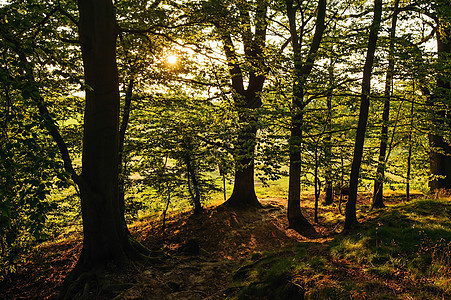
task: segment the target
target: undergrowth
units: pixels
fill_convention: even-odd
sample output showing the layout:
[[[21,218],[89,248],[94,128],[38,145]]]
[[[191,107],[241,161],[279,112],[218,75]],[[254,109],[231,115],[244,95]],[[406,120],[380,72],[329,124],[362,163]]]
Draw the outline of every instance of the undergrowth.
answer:
[[[269,253],[259,254],[241,265],[233,276],[236,285],[241,287],[240,292],[234,297],[238,299],[290,299],[286,286],[298,286],[304,299],[451,299],[451,202],[449,197],[440,199],[420,199],[387,207],[386,209],[370,212],[374,215],[357,230],[349,234],[341,234],[328,243],[300,243],[296,248],[282,249]]]

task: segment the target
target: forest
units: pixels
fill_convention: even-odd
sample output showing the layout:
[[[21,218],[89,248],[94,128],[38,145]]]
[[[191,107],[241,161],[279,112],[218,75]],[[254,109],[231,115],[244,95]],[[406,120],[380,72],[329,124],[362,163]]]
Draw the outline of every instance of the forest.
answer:
[[[209,0],[0,0],[0,299],[451,299],[451,0]]]

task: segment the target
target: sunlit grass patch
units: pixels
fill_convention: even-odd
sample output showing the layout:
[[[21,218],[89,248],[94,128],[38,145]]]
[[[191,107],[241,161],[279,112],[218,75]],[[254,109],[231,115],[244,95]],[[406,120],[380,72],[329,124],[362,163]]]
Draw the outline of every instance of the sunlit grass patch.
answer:
[[[233,274],[233,279],[236,285],[241,287],[240,292],[230,299],[285,299],[285,295],[293,293],[303,293],[302,288],[292,283],[291,280],[293,272],[298,271],[304,268],[308,268],[308,264],[304,262],[306,255],[303,245],[300,247],[293,247],[281,249],[271,252],[253,254],[250,259],[244,262]]]
[[[340,282],[329,282],[326,284],[316,285],[310,289],[306,292],[305,299],[313,300],[328,299],[350,299],[350,295],[343,287]]]
[[[365,299],[400,299],[393,292],[388,289],[382,280],[360,281],[362,282],[356,281],[351,279],[342,281],[330,280],[317,282],[306,292],[305,299],[312,300],[321,300],[325,299],[332,300]]]
[[[280,249],[271,253],[254,255],[252,261],[238,268],[240,272],[245,271],[245,275],[235,282],[241,287],[238,299],[271,299],[268,295],[278,300],[287,291],[277,290],[277,286],[285,286],[285,282],[292,281],[305,290],[304,299],[313,299],[445,299],[451,295],[450,280],[451,229],[449,213],[451,205],[448,199],[432,200],[419,200],[392,205],[383,210],[371,211],[366,216],[366,220],[359,229],[350,234],[340,234],[327,246],[316,243],[303,243],[289,249]],[[333,223],[337,216],[326,210],[323,216],[323,222]]]
[[[332,256],[338,259],[347,259],[362,267],[367,267],[373,275],[380,278],[396,280],[400,278],[409,277],[413,284],[420,282],[426,282],[432,287],[423,291],[426,298],[432,297],[430,293],[442,293],[449,295],[451,290],[449,284],[451,276],[451,224],[450,220],[451,202],[447,199],[420,199],[407,203],[395,205],[380,212],[378,217],[362,225],[361,229],[347,236],[340,236],[332,242],[330,248]]]
[[[337,215],[336,209],[331,208],[331,209],[327,211],[323,211],[320,216],[321,218],[321,223],[332,224],[330,225],[335,225],[343,223],[345,219],[344,215],[338,214]]]
[[[258,198],[262,199],[270,197],[278,197],[283,198],[288,196],[288,178],[287,176],[283,176],[278,179],[274,181],[268,181],[266,185],[263,185],[260,181],[256,181],[255,191]]]
[[[340,259],[350,259],[359,264],[362,263],[367,263],[371,253],[367,246],[370,238],[368,237],[346,237],[341,239],[338,244],[334,245],[331,249],[331,253],[333,257],[336,257]]]

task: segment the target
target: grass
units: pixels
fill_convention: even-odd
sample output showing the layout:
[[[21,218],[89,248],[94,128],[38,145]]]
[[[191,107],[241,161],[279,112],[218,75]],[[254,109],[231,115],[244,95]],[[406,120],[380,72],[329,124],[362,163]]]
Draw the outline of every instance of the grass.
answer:
[[[221,251],[234,249],[252,240],[257,244],[268,243],[269,247],[265,247],[245,258],[252,249],[237,258],[231,254],[216,257],[218,270],[223,270],[223,274],[233,274],[221,285],[229,299],[333,299],[451,299],[451,198],[429,199],[418,199],[405,203],[398,203],[403,199],[394,194],[387,201],[388,208],[368,212],[366,199],[362,198],[358,205],[362,223],[358,230],[345,234],[331,234],[324,238],[313,240],[303,239],[295,244],[288,242],[274,246],[273,240],[283,235],[273,227],[254,227],[255,224],[268,225],[257,220],[268,222],[265,218],[252,217],[253,226],[237,229],[248,221],[251,213],[231,215],[224,210],[212,211],[200,218],[192,218],[182,211],[190,208],[175,202],[168,217],[173,224],[174,238],[179,230],[187,229],[170,242],[176,244],[192,238],[199,231],[212,247],[206,255],[223,255]],[[43,245],[30,260],[35,260],[27,266],[29,273],[23,273],[22,292],[28,290],[27,295],[33,295],[36,290],[42,290],[49,276],[61,280],[73,264],[81,245],[69,240],[73,236],[68,233],[56,244]],[[337,213],[337,208],[320,206],[320,226],[333,233],[343,223],[344,217]],[[155,225],[161,215],[155,214],[135,222],[132,231],[137,232],[144,238],[157,232]],[[269,187],[256,186],[260,198],[277,196],[277,184]],[[303,194],[303,208],[312,211],[312,198]],[[218,280],[216,272],[214,276],[207,279],[215,284]],[[231,236],[220,230],[230,226]],[[34,280],[40,284],[34,284],[35,290],[30,287]],[[268,228],[274,231],[272,235],[268,235]],[[271,213],[271,218],[276,217],[274,209]],[[211,290],[218,289],[217,285],[212,285]],[[171,273],[162,269],[161,274]],[[260,217],[266,212],[259,212]],[[283,204],[287,201],[279,199]]]
[[[327,244],[301,243],[296,248],[282,249],[278,252],[265,254],[256,262],[249,261],[244,264],[248,277],[236,277],[236,284],[244,286],[237,299],[283,299],[282,290],[276,291],[273,283],[291,282],[303,287],[305,299],[451,299],[451,198],[440,199],[420,199],[387,207],[386,209],[370,213],[374,218],[369,219],[357,230],[347,235],[341,234]]]
[[[229,298],[234,299],[286,299],[286,293],[290,290],[289,281],[291,274],[295,269],[298,264],[305,256],[305,251],[294,251],[294,249],[285,249],[281,251],[254,254],[252,257],[236,270],[233,276],[236,285],[242,287],[239,293]],[[291,290],[291,293],[296,292]]]

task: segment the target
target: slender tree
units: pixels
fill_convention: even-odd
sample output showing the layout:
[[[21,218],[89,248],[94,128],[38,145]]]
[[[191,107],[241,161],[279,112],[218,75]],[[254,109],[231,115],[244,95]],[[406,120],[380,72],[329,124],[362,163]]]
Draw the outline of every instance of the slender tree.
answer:
[[[390,109],[390,102],[392,86],[394,74],[395,60],[394,53],[394,49],[396,33],[396,27],[397,21],[399,0],[395,0],[393,11],[392,22],[390,32],[388,63],[386,74],[384,94],[384,103],[382,119],[382,124],[380,138],[379,156],[374,185],[374,191],[372,208],[381,208],[385,207],[383,200],[383,186],[385,174],[386,162],[388,159],[387,154],[388,132],[388,128]]]
[[[194,208],[194,213],[196,214],[201,213],[203,209],[201,203],[201,195],[199,177],[198,170],[195,159],[194,152],[193,142],[190,136],[186,136],[182,138],[182,147],[183,151],[182,155],[186,168],[186,174],[188,189]]]
[[[318,49],[319,49],[325,27],[326,5],[326,0],[319,0],[317,6],[317,15],[315,23],[315,32],[310,47],[309,51],[304,62],[302,60],[302,40],[304,37],[298,33],[298,28],[296,18],[297,9],[302,9],[299,7],[295,7],[292,0],[287,0],[286,3],[293,54],[294,63],[292,107],[291,118],[291,129],[289,142],[290,146],[289,154],[290,158],[289,177],[288,213],[289,227],[301,233],[311,232],[315,230],[302,214],[300,207],[300,189],[301,167],[301,158],[302,132],[304,109],[309,102],[304,100],[306,82],[313,68]]]
[[[324,140],[324,149],[325,173],[325,199],[324,204],[329,205],[333,204],[334,198],[333,191],[332,168],[332,104],[333,92],[332,87],[329,92],[326,97],[327,114],[326,117],[326,131],[328,131]],[[334,62],[332,57],[330,60],[330,64],[328,67],[329,84],[331,87],[334,85]]]
[[[369,107],[370,102],[369,98],[371,87],[371,80],[373,64],[375,54],[376,46],[382,13],[382,0],[374,0],[374,12],[372,24],[370,30],[367,50],[364,68],[361,88],[360,107],[359,117],[355,143],[354,148],[354,152],[351,170],[349,190],[349,198],[346,206],[345,217],[345,230],[350,229],[358,223],[356,215],[356,209],[358,185],[360,171],[360,167],[362,159],[366,128],[367,124]]]
[[[410,121],[408,135],[408,151],[407,160],[406,181],[406,201],[410,201],[410,183],[411,177],[412,155],[412,137],[414,126],[414,101],[412,100],[410,111]],[[413,79],[413,89],[411,90],[415,91],[415,82]]]

